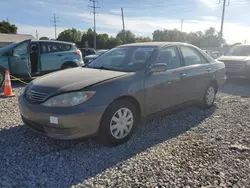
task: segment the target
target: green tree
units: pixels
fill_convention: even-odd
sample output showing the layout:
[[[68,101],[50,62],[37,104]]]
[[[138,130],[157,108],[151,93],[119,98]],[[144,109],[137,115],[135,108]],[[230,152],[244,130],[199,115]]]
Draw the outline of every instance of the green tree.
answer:
[[[62,41],[77,43],[79,43],[81,40],[82,32],[74,28],[70,29],[65,30],[59,34],[59,35],[57,39],[57,40]]]
[[[51,40],[47,37],[40,37],[39,40]]]
[[[149,37],[145,37],[139,36],[137,37],[136,38],[136,42],[150,42],[153,40]]]
[[[185,40],[185,33],[180,31],[176,29],[172,30],[166,30],[160,31],[162,30],[157,30],[153,32],[153,41],[160,41],[177,42],[184,42]]]
[[[204,31],[205,32],[200,31],[187,33],[176,30],[178,29],[168,30],[157,30],[153,32],[153,41],[160,41],[179,42],[186,42],[192,44],[201,48],[218,47],[219,45],[219,35],[217,31],[214,28],[210,27],[210,28]],[[226,45],[226,41],[223,39],[222,43]]]
[[[10,24],[10,23],[6,21],[2,21],[1,23],[0,21],[0,33],[15,34],[17,34],[17,30],[18,30],[17,26],[13,24]]]
[[[93,41],[94,37],[94,33],[92,29],[88,29],[87,32],[83,32],[81,39],[81,41],[79,45],[81,47],[88,47],[93,48],[94,44],[93,46],[94,42]]]
[[[129,30],[123,31],[123,30],[119,32],[118,33],[116,37],[118,40],[123,41],[123,43],[132,43],[136,42],[136,36]]]
[[[110,49],[120,45],[124,43],[123,42],[121,39],[113,37],[110,37],[108,41],[108,44],[107,49]]]

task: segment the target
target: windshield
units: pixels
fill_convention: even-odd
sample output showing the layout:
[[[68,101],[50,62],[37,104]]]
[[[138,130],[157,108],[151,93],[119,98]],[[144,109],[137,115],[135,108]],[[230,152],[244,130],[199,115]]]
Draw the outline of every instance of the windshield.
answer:
[[[236,46],[232,48],[224,55],[229,56],[250,56],[250,46]]]
[[[106,52],[108,51],[106,50],[101,50],[99,51],[98,51],[94,54],[98,55],[101,55]]]
[[[141,69],[141,68],[152,53],[153,51],[156,47],[148,46],[129,46],[125,47],[120,47],[112,49],[109,51],[100,56],[89,64],[86,66],[90,68],[104,69],[120,71],[129,72],[135,72]]]

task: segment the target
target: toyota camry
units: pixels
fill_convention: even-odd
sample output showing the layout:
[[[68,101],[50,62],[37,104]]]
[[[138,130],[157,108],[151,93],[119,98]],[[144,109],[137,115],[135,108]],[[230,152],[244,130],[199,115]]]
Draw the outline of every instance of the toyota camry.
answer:
[[[136,126],[140,124],[141,120],[148,117],[152,117],[180,105],[188,103],[193,104],[199,104],[203,107],[208,108],[214,104],[216,94],[218,90],[225,82],[225,66],[223,62],[215,60],[199,48],[185,43],[151,42],[149,43],[139,43],[123,45],[113,48],[84,67],[80,67],[58,71],[36,79],[28,84],[19,98],[19,108],[23,122],[31,129],[44,135],[57,139],[68,140],[92,136],[98,137],[103,143],[115,145],[123,143],[129,139],[135,130]]]

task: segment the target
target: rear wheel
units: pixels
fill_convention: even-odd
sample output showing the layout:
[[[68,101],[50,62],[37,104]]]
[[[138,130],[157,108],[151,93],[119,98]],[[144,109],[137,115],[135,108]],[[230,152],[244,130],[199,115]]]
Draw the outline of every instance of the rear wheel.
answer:
[[[0,90],[4,82],[5,76],[5,70],[1,68],[0,69]]]
[[[131,136],[134,131],[136,125],[138,121],[137,112],[135,107],[130,101],[122,100],[118,100],[111,104],[106,111],[103,116],[99,132],[99,138],[102,143],[110,145],[118,145],[123,143],[127,141]]]
[[[202,102],[203,104],[202,106],[205,108],[209,108],[214,105],[215,97],[216,97],[217,89],[215,85],[213,84],[209,85],[207,88]]]

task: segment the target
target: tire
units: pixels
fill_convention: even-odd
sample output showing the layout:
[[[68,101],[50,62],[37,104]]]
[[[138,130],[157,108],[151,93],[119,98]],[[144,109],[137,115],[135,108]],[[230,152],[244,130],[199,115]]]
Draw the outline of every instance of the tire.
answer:
[[[118,145],[125,143],[132,135],[138,122],[138,114],[136,108],[130,101],[126,100],[116,100],[118,101],[113,102],[107,109],[104,114],[100,125],[99,134],[99,140],[102,144],[115,146]],[[127,114],[127,126],[126,123],[125,125],[126,119],[120,118],[119,117],[120,111],[124,116],[125,110]],[[115,128],[118,126],[120,128]],[[118,122],[118,120],[120,121],[122,122]]]
[[[202,105],[203,108],[209,108],[213,106],[215,101],[217,90],[217,86],[216,88],[215,84],[210,84],[207,88],[203,98]]]
[[[0,91],[1,89],[5,79],[5,70],[1,68],[0,69]]]

